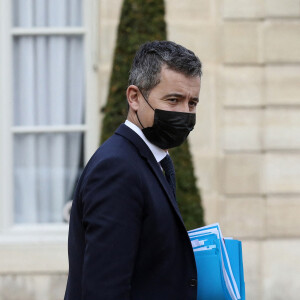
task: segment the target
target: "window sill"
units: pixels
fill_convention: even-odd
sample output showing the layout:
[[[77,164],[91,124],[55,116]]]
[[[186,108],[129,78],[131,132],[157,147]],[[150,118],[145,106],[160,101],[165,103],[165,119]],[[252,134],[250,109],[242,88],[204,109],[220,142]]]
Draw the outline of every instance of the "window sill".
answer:
[[[68,269],[67,242],[68,230],[68,224],[44,224],[42,225],[17,225],[0,233],[0,257],[4,259],[0,259],[0,274],[31,273],[66,273]]]

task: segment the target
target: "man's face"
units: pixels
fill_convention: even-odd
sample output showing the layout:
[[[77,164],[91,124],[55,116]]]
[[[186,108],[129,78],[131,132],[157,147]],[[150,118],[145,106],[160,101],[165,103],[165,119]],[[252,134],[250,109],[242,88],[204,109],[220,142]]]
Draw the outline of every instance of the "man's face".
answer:
[[[147,100],[154,109],[156,109],[181,112],[196,113],[196,107],[199,100],[200,86],[200,77],[188,77],[183,74],[164,67],[162,67],[161,74],[160,83],[151,90]],[[154,112],[142,97],[143,97],[141,93],[139,93],[139,104],[138,115],[142,124],[145,128],[153,125],[154,117]]]

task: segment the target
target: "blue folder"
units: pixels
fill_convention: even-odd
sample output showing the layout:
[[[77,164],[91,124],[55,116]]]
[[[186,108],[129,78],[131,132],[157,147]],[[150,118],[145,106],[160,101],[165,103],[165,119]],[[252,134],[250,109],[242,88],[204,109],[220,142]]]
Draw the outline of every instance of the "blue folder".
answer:
[[[198,280],[197,293],[197,300],[245,300],[245,289],[241,242],[233,239],[224,239],[222,235],[221,230],[218,223],[195,229],[188,232],[193,247],[197,269]]]
[[[225,244],[226,248],[229,258],[233,274],[240,291],[241,299],[244,300],[245,298],[245,290],[244,273],[243,266],[242,249],[242,245],[241,241],[233,239],[226,239],[225,237]]]

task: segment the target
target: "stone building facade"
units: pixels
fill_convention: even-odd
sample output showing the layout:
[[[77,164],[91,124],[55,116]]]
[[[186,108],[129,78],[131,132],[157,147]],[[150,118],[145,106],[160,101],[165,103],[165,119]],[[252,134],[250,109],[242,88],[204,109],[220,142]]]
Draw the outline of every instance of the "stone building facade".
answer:
[[[231,236],[242,240],[247,300],[298,300],[300,292],[300,85],[300,0],[166,0],[166,17],[169,39],[179,43],[194,51],[202,59],[204,73],[197,116],[197,125],[190,138],[191,146],[196,172],[205,210],[206,224],[219,222],[225,236]],[[59,238],[55,237],[53,242],[35,247],[29,241],[27,246],[2,245],[0,249],[0,298],[6,300],[36,299],[55,300],[62,299],[67,277],[67,248],[65,231]],[[99,92],[99,108],[104,105],[107,97],[109,80],[117,28],[122,0],[99,0],[98,13],[99,43],[98,62],[94,70],[98,74]]]

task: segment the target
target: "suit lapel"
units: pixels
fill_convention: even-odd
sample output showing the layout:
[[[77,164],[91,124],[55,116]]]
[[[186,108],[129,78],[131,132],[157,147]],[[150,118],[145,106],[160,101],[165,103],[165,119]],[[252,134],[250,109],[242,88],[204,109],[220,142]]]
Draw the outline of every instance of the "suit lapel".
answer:
[[[159,165],[154,158],[154,162],[153,164],[153,160],[149,160],[148,158],[148,162],[150,166],[166,192],[168,196],[168,198],[171,204],[175,210],[183,224],[183,222],[174,194],[161,169]]]
[[[163,173],[152,152],[141,138],[131,129],[127,125],[121,124],[115,133],[124,137],[134,144],[138,150],[141,156],[147,160],[148,164],[156,176],[166,193],[168,197],[169,202],[174,209],[177,215],[183,224],[184,225],[179,209],[177,203],[170,186],[167,181]]]

